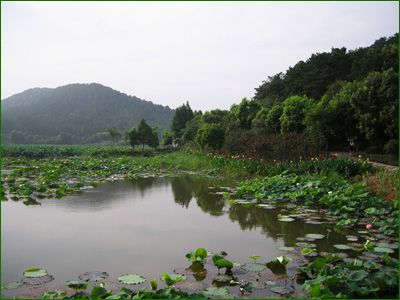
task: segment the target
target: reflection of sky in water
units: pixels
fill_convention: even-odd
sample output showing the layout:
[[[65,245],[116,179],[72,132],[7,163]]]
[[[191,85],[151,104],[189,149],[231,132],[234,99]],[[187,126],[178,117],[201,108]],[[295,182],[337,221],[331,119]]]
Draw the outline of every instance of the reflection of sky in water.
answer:
[[[216,184],[215,180],[188,175],[169,178],[149,178],[132,181],[121,181],[105,183],[92,190],[76,195],[54,200],[43,200],[41,206],[25,206],[21,203],[2,202],[2,281],[7,282],[20,279],[23,269],[32,266],[44,267],[60,282],[77,279],[78,275],[92,270],[107,271],[113,280],[123,273],[138,273],[150,278],[188,265],[185,256],[187,252],[198,247],[204,247],[212,251],[227,250],[230,259],[243,262],[248,261],[248,255],[263,255],[263,261],[272,259],[283,253],[276,249],[283,244],[292,245],[296,242],[295,238],[310,232],[326,234],[326,227],[305,224],[300,221],[286,223],[277,221],[276,211],[257,208],[245,208],[241,206],[230,206],[223,200],[221,195],[210,194],[209,186]],[[331,241],[318,241],[318,245],[323,248],[330,247]],[[335,240],[339,237],[331,236]]]

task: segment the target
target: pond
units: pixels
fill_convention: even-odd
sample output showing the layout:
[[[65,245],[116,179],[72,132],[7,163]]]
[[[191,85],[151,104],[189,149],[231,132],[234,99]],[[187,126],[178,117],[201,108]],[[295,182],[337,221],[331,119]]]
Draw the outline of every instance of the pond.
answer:
[[[62,289],[66,280],[77,280],[79,275],[89,271],[105,271],[109,273],[108,282],[116,282],[121,274],[132,273],[143,275],[149,280],[166,272],[172,273],[174,269],[189,266],[184,254],[200,246],[212,251],[225,250],[229,255],[229,259],[238,262],[249,262],[249,255],[260,255],[262,262],[268,262],[278,256],[288,254],[278,248],[285,246],[296,247],[307,233],[318,233],[330,238],[312,241],[320,251],[339,252],[333,245],[348,243],[345,236],[334,231],[331,224],[321,224],[317,221],[307,223],[302,220],[296,220],[292,222],[280,222],[279,216],[287,207],[266,208],[231,205],[224,199],[222,194],[233,182],[187,174],[172,177],[142,178],[103,183],[94,189],[60,199],[41,200],[39,205],[25,205],[21,202],[6,201],[1,203],[2,235],[2,284],[21,279],[23,270],[32,266],[44,267],[56,279],[47,285],[46,289]],[[44,287],[37,287],[31,289],[4,290],[4,295],[39,295]]]

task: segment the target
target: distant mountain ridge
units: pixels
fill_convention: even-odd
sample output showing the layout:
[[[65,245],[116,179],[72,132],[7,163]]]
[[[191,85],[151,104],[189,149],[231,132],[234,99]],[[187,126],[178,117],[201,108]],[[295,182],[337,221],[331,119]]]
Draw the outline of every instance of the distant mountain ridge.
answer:
[[[160,105],[125,94],[97,83],[84,84],[76,83],[54,88],[35,88],[16,94],[1,101],[2,135],[3,143],[86,143],[95,142],[100,133],[114,127],[120,131],[124,131],[138,124],[141,118],[145,119],[150,126],[157,127],[161,130],[169,128],[171,123],[174,111],[167,106]]]

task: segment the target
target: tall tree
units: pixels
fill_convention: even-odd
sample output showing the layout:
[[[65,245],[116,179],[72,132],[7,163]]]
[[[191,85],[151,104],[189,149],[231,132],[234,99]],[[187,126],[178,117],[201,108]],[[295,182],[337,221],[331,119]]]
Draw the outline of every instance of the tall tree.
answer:
[[[187,122],[194,118],[194,114],[189,104],[189,102],[186,103],[176,109],[173,118],[172,123],[171,130],[173,133],[175,138],[180,138],[182,135]]]
[[[128,134],[131,146],[133,147],[137,145],[142,145],[143,149],[145,145],[147,145],[151,147],[157,147],[159,143],[159,141],[157,133],[157,128],[151,128],[146,122],[143,118],[142,118],[137,128],[133,128]]]
[[[111,138],[112,142],[113,146],[120,137],[121,139],[122,134],[115,128],[110,128],[106,130],[108,131],[107,132]]]
[[[292,96],[288,98],[283,102],[283,107],[282,114],[280,118],[281,126],[281,133],[292,132],[301,132],[305,127],[305,118],[308,110],[312,104],[311,100],[304,96],[303,97],[297,96]]]

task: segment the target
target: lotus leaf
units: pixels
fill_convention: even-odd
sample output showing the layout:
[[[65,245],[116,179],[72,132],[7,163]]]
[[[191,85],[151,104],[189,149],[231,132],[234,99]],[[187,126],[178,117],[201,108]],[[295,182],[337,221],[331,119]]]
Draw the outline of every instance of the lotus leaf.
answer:
[[[24,271],[23,275],[28,278],[31,278],[45,276],[48,274],[47,271],[47,270],[35,267],[31,267],[33,268],[29,268]]]
[[[313,248],[303,248],[301,251],[302,254],[305,255],[310,255],[312,253],[316,253],[317,251],[317,249]]]
[[[156,278],[152,278],[154,279],[150,281],[150,286],[152,290],[157,290],[158,286],[157,284],[157,280]]]
[[[20,287],[25,283],[21,281],[15,281],[17,282],[12,282],[8,283],[3,286],[4,289],[16,289]]]
[[[119,277],[118,276],[118,280],[120,283],[127,284],[140,284],[145,282],[146,280],[146,278],[140,275],[134,274],[126,274]]]
[[[213,280],[217,282],[223,283],[230,282],[233,278],[232,276],[225,274],[217,274],[219,275],[215,276]]]
[[[358,237],[356,236],[350,235],[346,235],[346,239],[349,241],[354,241],[354,242],[358,240]]]
[[[382,247],[376,247],[372,250],[375,252],[380,253],[388,253],[386,254],[394,253],[393,249]]]
[[[223,288],[210,287],[206,289],[202,292],[207,296],[216,297],[220,297],[227,296],[229,294],[229,290],[227,288],[221,287]]]
[[[293,260],[289,257],[285,256],[280,256],[267,263],[266,265],[273,273],[278,275],[285,274],[286,274],[286,265],[292,261]]]
[[[312,234],[306,234],[306,238],[313,239],[319,240],[317,239],[323,239],[325,236],[321,234],[316,234],[310,233]]]
[[[259,204],[256,206],[264,209],[275,209],[276,207],[276,206],[269,204]]]
[[[333,245],[336,249],[343,250],[347,250],[352,249],[350,246],[342,244],[335,244],[337,245]]]
[[[280,246],[282,247],[277,248],[282,251],[285,251],[289,252],[294,251],[295,248],[294,247],[284,246]]]
[[[308,220],[304,222],[307,224],[318,225],[324,224],[322,222],[313,220]]]
[[[287,216],[282,216],[278,218],[278,221],[285,222],[290,222],[295,221],[295,219]]]
[[[221,256],[215,255],[212,258],[214,264],[218,269],[223,268],[229,269],[233,268],[234,265],[233,264],[231,261],[227,260]]]
[[[104,288],[104,285],[100,284],[92,288],[91,293],[91,298],[94,299],[103,299],[109,297],[107,296],[111,296],[112,292]]]
[[[91,272],[87,272],[79,276],[79,279],[88,282],[95,282],[103,280],[109,276],[110,275],[106,272],[96,271],[89,271]]]
[[[299,247],[306,248],[316,248],[317,246],[316,244],[312,243],[299,242],[295,244]]]
[[[355,282],[362,281],[364,279],[368,276],[368,272],[367,272],[363,270],[357,270],[353,272],[350,275],[350,280],[355,281]]]
[[[249,256],[249,258],[255,261],[261,258],[261,256],[255,255],[251,255],[253,256]]]
[[[67,295],[65,291],[57,290],[53,290],[55,291],[49,291],[44,293],[42,296],[43,299],[64,299],[66,295]]]
[[[178,282],[180,282],[186,279],[186,276],[178,274],[176,274],[170,273],[172,274],[167,273],[163,273],[161,277],[161,280],[165,282],[168,286],[171,286]]]
[[[267,267],[263,264],[257,263],[247,263],[241,266],[244,270],[252,272],[260,272],[265,270],[266,268]]]
[[[203,248],[199,248],[195,250],[195,255],[198,257],[203,259],[207,257],[207,253],[208,254],[206,249]]]

